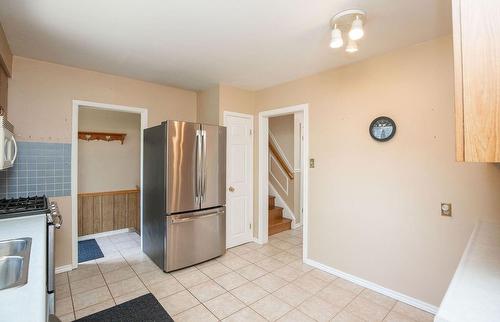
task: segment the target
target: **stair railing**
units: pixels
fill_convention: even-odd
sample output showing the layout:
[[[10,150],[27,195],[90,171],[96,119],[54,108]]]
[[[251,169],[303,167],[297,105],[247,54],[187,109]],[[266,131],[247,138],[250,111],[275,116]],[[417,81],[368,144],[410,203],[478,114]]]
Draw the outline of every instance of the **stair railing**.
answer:
[[[277,162],[283,172],[287,175],[290,180],[294,180],[294,172],[290,164],[286,159],[279,145],[274,136],[270,131],[269,133],[269,148],[270,154],[273,154],[276,159]]]
[[[289,195],[289,185],[290,181],[294,179],[294,173],[288,162],[283,154],[281,149],[275,140],[270,133],[269,142],[269,160],[270,164],[269,169],[269,174],[274,180],[277,184],[279,188],[283,191],[285,195]]]

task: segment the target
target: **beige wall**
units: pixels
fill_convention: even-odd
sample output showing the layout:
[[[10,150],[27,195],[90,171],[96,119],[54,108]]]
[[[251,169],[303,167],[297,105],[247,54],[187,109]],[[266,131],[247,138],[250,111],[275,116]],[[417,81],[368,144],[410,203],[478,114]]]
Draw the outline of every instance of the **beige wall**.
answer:
[[[148,122],[149,126],[160,124],[162,120],[171,119],[195,121],[196,117],[196,92],[190,91],[91,71],[14,56],[13,77],[9,82],[9,121],[14,124],[17,138],[22,141],[59,142],[71,143],[72,125],[72,100],[82,100],[148,108]],[[71,197],[65,197],[57,198],[64,220],[64,227],[56,234],[56,266],[71,264]]]
[[[234,87],[226,85],[220,84],[220,91],[219,124],[223,125],[223,115],[225,111],[247,114],[254,114],[255,110],[255,93],[251,91],[244,90]]]
[[[309,103],[310,134],[309,145],[310,158],[316,158],[316,167],[309,170],[309,258],[335,268],[435,305],[439,304],[455,270],[477,218],[500,220],[500,167],[490,164],[458,163],[454,161],[455,149],[453,66],[452,37],[446,37],[396,51],[361,62],[260,91],[256,95],[256,112],[303,103]],[[397,124],[397,133],[394,139],[386,143],[379,143],[372,140],[368,132],[369,123],[380,114],[392,117]],[[453,206],[453,218],[440,217],[440,202],[451,202]]]
[[[293,113],[288,115],[278,116],[269,118],[269,131],[272,132],[279,145],[283,152],[285,157],[292,167],[294,166],[294,117]]]
[[[255,109],[255,92],[244,90],[234,87],[222,84],[216,86],[197,93],[197,122],[203,123],[224,125],[224,112],[227,111],[254,115]]]
[[[126,134],[123,144],[119,141],[89,141],[79,140],[78,145],[78,193],[101,192],[136,189],[140,184],[140,142],[141,138],[140,123],[140,114],[111,111],[88,108],[80,108],[78,117],[79,125],[79,131],[122,133]]]
[[[220,99],[219,86],[215,86],[206,90],[198,92],[197,95],[197,116],[196,118],[197,122],[208,124],[219,124],[219,104]]]

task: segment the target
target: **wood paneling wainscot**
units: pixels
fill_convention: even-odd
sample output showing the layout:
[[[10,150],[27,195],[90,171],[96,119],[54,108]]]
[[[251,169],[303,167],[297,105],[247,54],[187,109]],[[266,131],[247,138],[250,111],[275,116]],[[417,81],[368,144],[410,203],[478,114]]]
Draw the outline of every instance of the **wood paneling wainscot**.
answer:
[[[453,0],[453,24],[455,67],[456,140],[457,161],[476,162],[500,162],[500,26],[498,22],[500,18],[500,7],[497,0]]]
[[[82,193],[78,194],[78,236],[83,236],[127,228],[133,228],[140,234],[140,212],[139,207],[140,190],[127,190],[104,192]]]

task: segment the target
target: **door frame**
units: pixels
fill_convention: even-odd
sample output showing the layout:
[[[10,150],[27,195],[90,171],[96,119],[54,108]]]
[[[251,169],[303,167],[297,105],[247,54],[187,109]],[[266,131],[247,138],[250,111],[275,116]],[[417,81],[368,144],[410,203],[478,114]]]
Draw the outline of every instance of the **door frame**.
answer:
[[[259,157],[258,178],[259,182],[258,191],[258,205],[259,209],[258,216],[259,220],[258,231],[258,242],[264,244],[268,242],[268,158],[269,150],[268,146],[269,124],[269,118],[272,117],[303,112],[303,133],[302,166],[302,175],[303,193],[301,194],[303,209],[302,217],[303,229],[303,259],[308,259],[308,237],[309,233],[308,222],[308,216],[309,168],[307,165],[309,153],[309,117],[308,112],[309,108],[309,104],[300,104],[261,112],[258,114],[259,128],[259,138],[258,145]]]
[[[105,110],[119,112],[124,112],[140,114],[140,126],[141,130],[140,147],[140,219],[140,227],[142,232],[143,218],[143,131],[148,125],[148,110],[144,108],[94,102],[79,100],[72,100],[72,124],[71,169],[71,186],[72,220],[71,234],[72,236],[72,265],[73,269],[78,268],[78,200],[77,198],[78,190],[78,116],[80,107],[93,108],[99,110]],[[143,239],[141,233],[141,251],[143,244]]]
[[[249,119],[251,123],[251,136],[250,159],[250,201],[248,204],[249,221],[251,225],[250,233],[248,241],[249,242],[254,240],[253,233],[254,229],[254,225],[253,221],[254,217],[253,211],[254,195],[254,157],[254,115],[250,114],[241,113],[228,111],[223,111],[223,122],[226,127],[226,116],[239,117]],[[226,205],[228,198],[228,190],[227,179],[226,182]],[[227,134],[226,143],[226,156],[227,154],[227,149],[229,146],[228,142],[229,134]],[[226,178],[229,172],[229,162],[226,165]],[[228,219],[227,206],[226,208],[226,224]],[[227,247],[227,240],[226,242],[226,249]]]

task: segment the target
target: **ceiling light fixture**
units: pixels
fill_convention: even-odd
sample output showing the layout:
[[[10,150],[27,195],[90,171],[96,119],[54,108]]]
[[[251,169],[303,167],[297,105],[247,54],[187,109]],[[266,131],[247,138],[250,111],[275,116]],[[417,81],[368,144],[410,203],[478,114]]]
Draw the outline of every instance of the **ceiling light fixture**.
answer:
[[[342,33],[340,29],[339,30],[335,24],[334,28],[331,33],[331,38],[330,47],[336,49],[336,48],[340,48],[343,46],[344,42],[342,37]]]
[[[346,52],[353,53],[358,51],[358,47],[356,41],[361,39],[364,35],[364,25],[366,22],[366,12],[360,9],[348,9],[350,10],[345,10],[335,15],[331,20],[330,26],[332,27],[330,46],[332,48],[340,48],[344,45],[344,41],[342,37],[342,32],[348,32],[349,40],[346,48]]]
[[[356,41],[351,39],[349,39],[348,44],[346,48],[346,52],[350,53],[354,53],[358,51],[358,47]]]
[[[350,39],[354,40],[358,40],[362,38],[364,36],[363,23],[363,22],[360,18],[359,20],[359,16],[356,16],[356,19],[353,21],[351,29],[349,32],[349,35]]]

